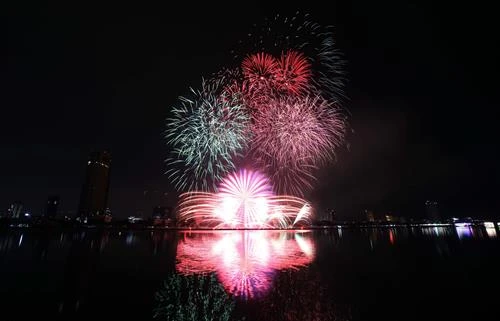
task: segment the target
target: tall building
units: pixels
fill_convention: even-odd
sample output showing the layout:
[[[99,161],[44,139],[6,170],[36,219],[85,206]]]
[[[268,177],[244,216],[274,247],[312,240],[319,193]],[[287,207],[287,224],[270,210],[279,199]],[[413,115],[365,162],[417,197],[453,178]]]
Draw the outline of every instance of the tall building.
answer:
[[[47,201],[46,212],[46,216],[50,218],[54,218],[57,216],[59,203],[60,201],[60,197],[58,196],[49,196]]]
[[[87,163],[85,181],[82,188],[78,214],[79,217],[89,217],[105,215],[107,206],[110,178],[111,155],[107,150],[102,152],[94,152],[90,154]]]

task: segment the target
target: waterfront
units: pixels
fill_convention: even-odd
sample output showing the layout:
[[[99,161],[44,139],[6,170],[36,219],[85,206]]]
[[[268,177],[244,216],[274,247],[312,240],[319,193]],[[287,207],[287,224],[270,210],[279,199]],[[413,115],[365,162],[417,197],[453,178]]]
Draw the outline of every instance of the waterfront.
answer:
[[[217,281],[235,302],[233,317],[249,320],[495,320],[496,293],[500,284],[497,274],[500,266],[496,259],[500,248],[498,230],[494,228],[461,226],[451,227],[435,227],[364,228],[287,231],[237,231],[199,232],[165,231],[134,231],[118,229],[5,229],[0,231],[0,274],[2,319],[11,320],[54,319],[88,320],[93,319],[151,319],[158,304],[155,295],[172,275],[215,274]]]

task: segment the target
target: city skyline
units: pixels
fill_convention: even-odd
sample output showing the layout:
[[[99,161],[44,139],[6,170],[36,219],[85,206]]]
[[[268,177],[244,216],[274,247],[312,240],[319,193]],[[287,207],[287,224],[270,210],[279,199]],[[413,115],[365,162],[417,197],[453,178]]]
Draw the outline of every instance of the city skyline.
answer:
[[[47,195],[61,195],[60,212],[77,211],[86,157],[92,150],[110,149],[114,158],[109,207],[122,219],[138,210],[134,205],[145,190],[165,192],[169,202],[174,203],[177,198],[164,174],[167,151],[162,136],[165,119],[177,96],[185,94],[185,86],[199,86],[199,75],[209,75],[230,59],[230,45],[245,36],[249,26],[277,13],[292,14],[298,9],[307,12],[322,24],[334,25],[338,46],[348,62],[349,83],[346,91],[352,131],[347,137],[348,147],[339,153],[335,166],[324,169],[317,188],[306,198],[321,208],[334,208],[342,218],[349,218],[367,208],[404,212],[417,205],[424,216],[426,199],[437,200],[450,213],[458,210],[498,217],[499,204],[495,192],[496,167],[494,102],[499,97],[489,78],[496,56],[489,46],[490,28],[486,18],[482,23],[463,26],[459,17],[469,10],[458,6],[430,8],[425,4],[414,7],[406,3],[368,4],[335,4],[335,10],[324,14],[318,6],[300,4],[297,8],[266,5],[251,7],[245,14],[235,15],[236,8],[209,5],[186,22],[162,7],[121,7],[122,13],[130,19],[113,16],[114,6],[104,7],[100,13],[82,11],[71,17],[60,14],[68,8],[43,7],[29,15],[14,7],[8,19],[7,67],[1,78],[8,88],[3,100],[5,119],[22,119],[21,126],[16,121],[2,125],[3,150],[1,172],[3,193],[0,197],[0,205],[5,211],[12,202],[20,200],[32,211],[44,211]],[[455,10],[447,25],[440,24],[438,18],[449,10]],[[396,17],[385,13],[387,7],[395,7],[399,13]]]

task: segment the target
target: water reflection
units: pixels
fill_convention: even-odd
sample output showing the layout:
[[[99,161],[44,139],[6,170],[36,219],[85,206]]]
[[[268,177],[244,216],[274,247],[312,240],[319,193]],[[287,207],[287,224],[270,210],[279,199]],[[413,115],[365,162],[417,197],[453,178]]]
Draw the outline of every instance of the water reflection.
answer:
[[[226,290],[233,295],[250,298],[266,293],[271,286],[276,271],[287,269],[298,269],[311,263],[315,254],[315,248],[309,233],[305,232],[246,231],[226,231],[224,232],[200,233],[184,233],[177,246],[177,259],[176,270],[181,274],[206,273],[215,272]]]

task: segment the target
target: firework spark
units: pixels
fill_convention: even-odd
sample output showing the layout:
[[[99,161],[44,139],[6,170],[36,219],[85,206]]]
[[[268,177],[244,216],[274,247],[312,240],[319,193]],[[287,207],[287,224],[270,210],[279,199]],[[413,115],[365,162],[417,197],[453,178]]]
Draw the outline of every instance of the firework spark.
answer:
[[[248,128],[250,119],[240,99],[235,95],[221,95],[222,88],[218,82],[203,82],[201,91],[192,90],[193,99],[180,97],[181,105],[172,110],[173,116],[168,121],[166,133],[166,139],[171,148],[171,156],[167,161],[169,168],[167,172],[168,176],[179,190],[192,190],[196,189],[207,190],[215,188],[218,181],[234,168],[234,159],[240,156],[247,144],[249,136]]]

